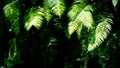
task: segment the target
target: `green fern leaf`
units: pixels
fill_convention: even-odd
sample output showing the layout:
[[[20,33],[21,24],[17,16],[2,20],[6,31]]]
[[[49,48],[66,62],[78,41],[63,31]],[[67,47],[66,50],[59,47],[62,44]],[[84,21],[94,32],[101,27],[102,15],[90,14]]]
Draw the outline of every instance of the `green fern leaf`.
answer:
[[[47,0],[47,2],[46,2],[51,9],[54,14],[60,17],[61,17],[61,16],[64,12],[66,8],[65,3],[65,1],[63,0]]]
[[[44,5],[44,16],[47,22],[49,22],[51,20],[52,16],[51,11],[46,1],[47,0],[45,0]]]
[[[4,6],[4,8],[3,8],[5,16],[7,17],[10,22],[12,22],[17,18],[18,18],[21,13],[20,9],[17,5],[17,2],[19,1],[12,1],[12,2]]]
[[[118,0],[112,0],[112,3],[114,7],[116,7],[118,2]]]
[[[78,4],[76,4],[72,6],[67,15],[68,16],[70,20],[74,20],[78,14],[80,12],[81,12],[82,9],[80,5]]]
[[[78,10],[76,9],[75,10],[77,10],[77,11],[75,11],[75,13],[73,11],[74,11],[72,8],[68,13],[69,18],[70,17],[71,22],[68,24],[68,31],[70,35],[72,34],[73,32],[75,32],[77,29],[79,29],[78,31],[81,31],[82,28],[82,25],[86,26],[87,28],[92,28],[92,24],[93,24],[93,18],[92,15],[90,11],[92,10],[93,11],[93,9],[91,5],[86,6],[81,12],[81,8],[79,9]],[[78,6],[76,5],[75,8],[78,8]],[[79,12],[78,10],[80,10]],[[73,13],[72,15],[71,13]],[[79,33],[78,36],[80,33],[78,32]],[[72,18],[73,17],[73,18]]]
[[[70,35],[76,31],[78,29],[79,25],[79,24],[73,21],[71,21],[70,23],[69,21],[68,28],[69,35]]]
[[[93,17],[90,11],[92,10],[93,12],[93,9],[91,5],[89,5],[85,7],[78,15],[75,19],[75,21],[80,22],[82,22],[83,25],[88,28],[91,28],[93,23]]]
[[[92,50],[101,44],[107,37],[111,29],[111,24],[109,23],[112,23],[112,20],[108,18],[105,18],[104,20],[97,25],[95,32],[95,39],[94,44],[89,44],[88,47],[88,51],[91,51]]]
[[[39,7],[35,8],[31,8],[29,11],[29,12],[25,18],[25,29],[27,30],[31,30],[29,29],[33,26],[37,28],[38,30],[40,28],[43,22],[44,17],[43,19],[44,13],[43,12],[43,8]]]

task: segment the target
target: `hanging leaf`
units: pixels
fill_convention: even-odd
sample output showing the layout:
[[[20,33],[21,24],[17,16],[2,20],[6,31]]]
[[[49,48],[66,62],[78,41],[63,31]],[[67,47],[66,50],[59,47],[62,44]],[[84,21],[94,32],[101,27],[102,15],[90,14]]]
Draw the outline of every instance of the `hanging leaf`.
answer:
[[[44,16],[43,12],[43,8],[39,7],[35,8],[34,7],[30,9],[27,15],[26,17],[25,15],[25,29],[27,30],[31,30],[29,29],[33,26],[37,28],[38,30],[40,28],[43,23],[43,18],[44,20],[43,16]]]
[[[82,25],[84,25],[85,27],[90,28],[92,27],[92,24],[93,24],[93,18],[92,15],[90,11],[92,10],[93,11],[93,9],[91,5],[86,6],[82,11],[79,11],[77,10],[77,11],[75,11],[75,13],[73,11],[75,10],[71,10],[71,11],[69,11],[68,15],[70,18],[71,21],[69,22],[69,24],[68,24],[68,31],[70,36],[72,33],[74,33],[76,30],[79,29],[77,33],[79,33],[78,35],[81,34],[79,33],[81,30],[82,29]],[[75,7],[77,9],[78,7],[77,5]],[[81,9],[78,9],[81,10]],[[73,12],[73,15],[72,12]],[[78,12],[77,12],[78,11]],[[73,18],[72,17],[73,17]]]
[[[12,22],[19,17],[21,11],[20,10],[20,9],[17,4],[18,1],[12,1],[12,2],[4,6],[4,8],[3,8],[5,16],[7,17],[10,22]]]
[[[82,22],[83,25],[88,28],[91,28],[93,23],[93,17],[90,11],[92,10],[93,12],[93,9],[91,5],[89,5],[85,7],[78,15],[75,19],[75,21],[80,22]]]
[[[108,18],[105,18],[104,20],[97,25],[95,32],[95,40],[93,44],[89,44],[88,47],[88,51],[91,51],[92,50],[101,44],[107,37],[111,29],[111,24],[109,23],[112,23],[112,20]]]
[[[116,7],[118,2],[118,0],[112,0],[112,3],[114,7]]]
[[[68,16],[70,20],[74,20],[78,14],[80,11],[81,13],[82,7],[78,4],[76,4],[72,6],[67,15]]]
[[[68,27],[68,31],[70,35],[75,32],[78,28],[79,24],[73,21],[71,21],[70,23],[69,21]]]
[[[46,0],[44,2],[44,16],[47,22],[49,22],[52,17],[51,11],[46,1]]]
[[[51,9],[54,14],[60,17],[61,17],[61,16],[64,12],[66,8],[65,3],[65,1],[63,0],[47,0],[46,2]]]

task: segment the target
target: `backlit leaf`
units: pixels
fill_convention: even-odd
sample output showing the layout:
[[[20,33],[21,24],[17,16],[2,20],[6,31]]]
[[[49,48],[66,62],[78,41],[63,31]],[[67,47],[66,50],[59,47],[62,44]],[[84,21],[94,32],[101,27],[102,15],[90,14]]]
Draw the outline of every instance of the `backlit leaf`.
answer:
[[[43,8],[39,7],[35,8],[34,7],[30,9],[26,17],[25,18],[25,29],[27,30],[31,30],[29,29],[33,26],[37,28],[38,30],[40,28],[43,22],[43,18],[44,20],[43,16],[44,16],[43,12]]]

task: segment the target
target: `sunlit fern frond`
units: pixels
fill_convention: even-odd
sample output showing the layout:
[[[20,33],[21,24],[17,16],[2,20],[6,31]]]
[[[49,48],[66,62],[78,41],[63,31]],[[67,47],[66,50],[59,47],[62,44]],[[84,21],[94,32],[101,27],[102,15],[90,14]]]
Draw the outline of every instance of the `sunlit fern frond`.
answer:
[[[76,4],[72,6],[71,7],[71,8],[68,13],[67,16],[68,16],[70,20],[74,20],[76,16],[77,16],[80,11],[81,13],[82,7],[81,8],[80,4]]]
[[[21,13],[20,9],[17,4],[18,1],[11,1],[13,2],[6,4],[8,5],[5,5],[3,9],[4,11],[5,16],[7,17],[10,22],[12,22],[17,18],[18,18]]]
[[[28,12],[27,16],[25,16],[25,29],[27,30],[31,30],[29,29],[33,26],[37,28],[38,30],[40,28],[43,23],[44,17],[43,19],[44,13],[43,12],[43,8],[39,7],[35,8],[34,6],[33,8],[31,8]]]
[[[71,23],[70,21],[68,25],[68,29],[69,35],[70,35],[76,31],[78,29],[79,25],[77,22],[71,21]]]
[[[75,21],[81,22],[85,27],[90,28],[92,27],[93,23],[93,17],[91,11],[93,11],[93,9],[91,5],[87,5],[77,16],[75,19]]]
[[[51,11],[46,1],[46,0],[44,2],[44,16],[47,22],[49,22],[52,17]]]
[[[101,44],[107,37],[111,29],[111,25],[112,21],[110,18],[105,18],[104,20],[97,25],[95,32],[95,40],[93,44],[89,44],[88,47],[88,51],[91,51],[92,50]]]
[[[90,11],[93,10],[91,5],[87,5],[83,10],[81,7],[79,10],[79,7],[77,5],[73,7],[74,8],[75,7],[75,9],[74,10],[72,9],[68,12],[68,17],[70,18],[70,22],[68,24],[68,31],[70,35],[74,32],[75,32],[79,27],[81,31],[82,28],[82,24],[83,25],[88,28],[91,28],[93,23],[93,19],[92,15]],[[80,32],[79,29],[78,31]],[[82,11],[80,10],[82,9]],[[76,11],[74,12],[72,11]],[[77,8],[78,8],[78,9],[77,10]],[[72,13],[73,13],[73,14],[72,15]],[[72,17],[73,17],[73,18],[72,19]],[[80,33],[79,32],[79,34],[80,34]]]
[[[56,15],[60,17],[61,17],[61,16],[64,12],[66,8],[65,3],[65,1],[63,0],[46,0],[46,2],[51,9],[52,12]]]

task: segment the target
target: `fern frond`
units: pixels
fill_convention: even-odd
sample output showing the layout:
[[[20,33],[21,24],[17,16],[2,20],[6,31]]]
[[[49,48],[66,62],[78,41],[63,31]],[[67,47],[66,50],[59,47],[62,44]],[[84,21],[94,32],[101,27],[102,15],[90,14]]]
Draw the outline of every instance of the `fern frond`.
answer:
[[[92,10],[93,12],[93,9],[91,5],[87,5],[78,15],[75,19],[75,21],[81,22],[85,27],[90,28],[92,27],[93,21],[93,17],[90,11]]]
[[[67,15],[68,16],[70,20],[74,20],[78,14],[80,12],[81,12],[82,9],[80,5],[78,4],[76,4],[72,6]]]
[[[61,17],[61,16],[64,12],[66,8],[65,3],[65,1],[63,0],[47,0],[47,3],[48,5],[51,9],[54,14],[60,17]]]
[[[87,28],[91,28],[93,23],[93,18],[92,15],[90,11],[94,9],[92,7],[91,5],[86,6],[83,10],[81,11],[82,8],[78,9],[77,8],[79,8],[77,5],[76,6],[74,6],[76,8],[75,10],[72,9],[68,12],[68,15],[71,21],[71,22],[69,22],[69,24],[68,24],[68,31],[70,35],[74,32],[79,28],[82,29],[82,25],[86,26]],[[75,11],[75,13],[73,11]],[[76,10],[76,11],[75,11]],[[72,14],[73,13],[73,14]]]
[[[37,28],[38,30],[40,28],[43,22],[44,17],[43,19],[44,13],[43,12],[43,8],[39,7],[35,8],[34,7],[30,9],[28,14],[25,18],[25,29],[27,30],[31,30],[29,29],[33,26]]]
[[[20,9],[17,5],[17,2],[19,1],[12,1],[12,2],[4,6],[4,8],[3,8],[5,16],[7,17],[10,22],[12,22],[17,18],[18,18],[21,13]]]
[[[104,20],[97,25],[95,32],[95,39],[94,44],[89,44],[88,47],[88,51],[91,51],[92,50],[101,44],[107,37],[111,29],[111,24],[109,23],[112,23],[112,20],[108,18],[105,18]]]
[[[69,21],[68,28],[69,35],[70,35],[76,31],[78,29],[79,25],[79,24],[73,21],[71,21],[70,23]]]
[[[51,11],[46,1],[46,0],[44,2],[44,16],[47,22],[49,22],[52,17]]]

